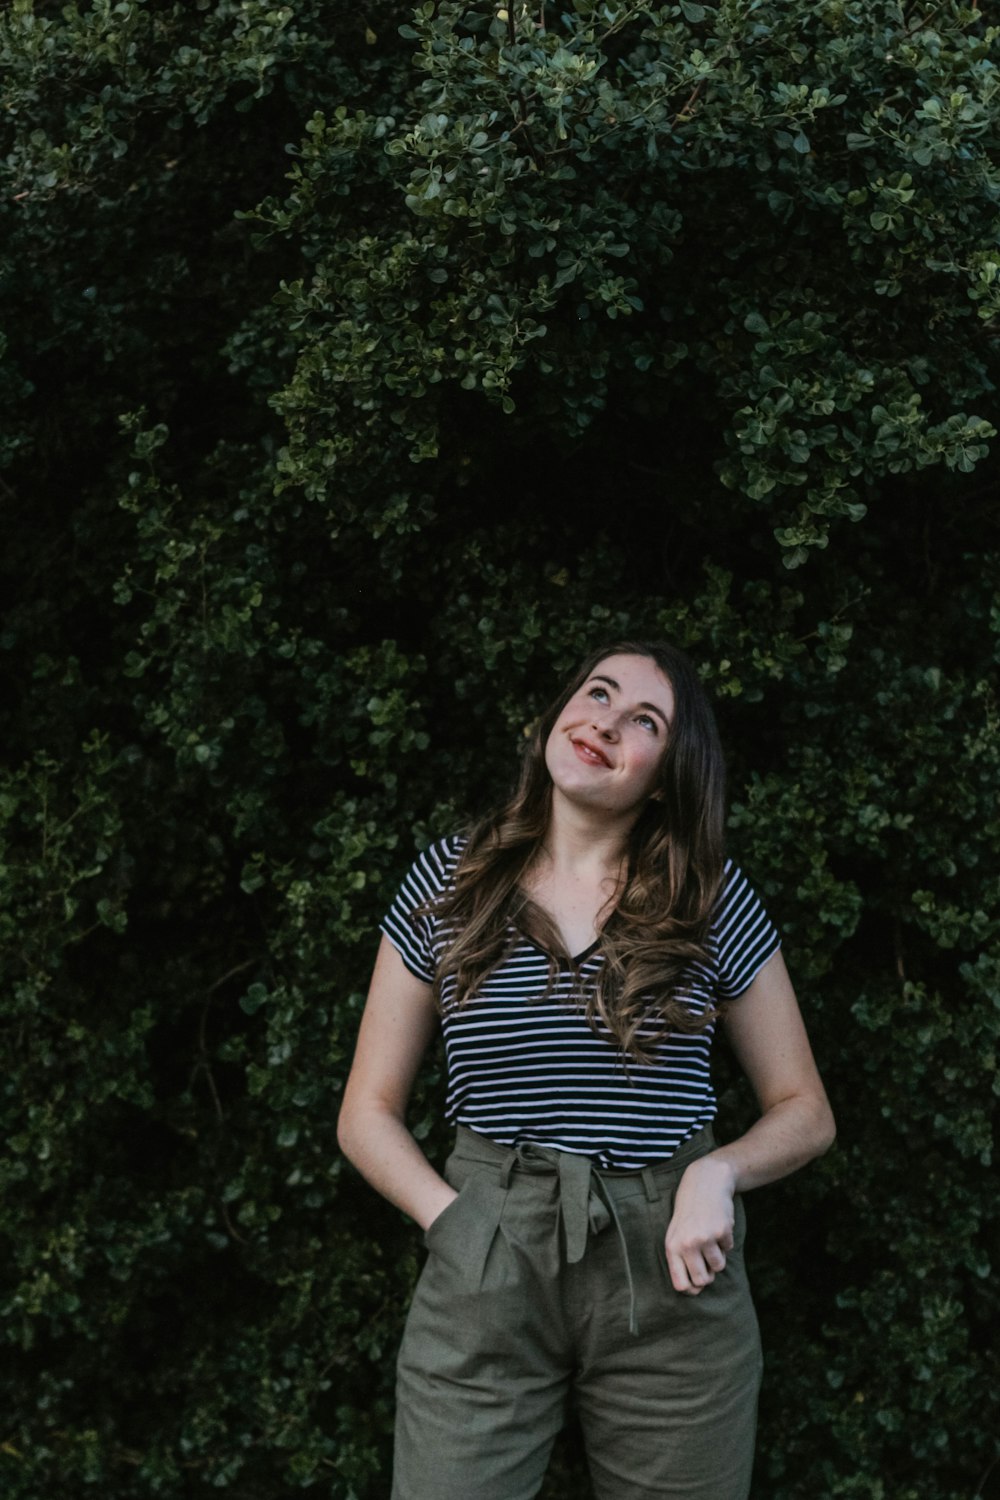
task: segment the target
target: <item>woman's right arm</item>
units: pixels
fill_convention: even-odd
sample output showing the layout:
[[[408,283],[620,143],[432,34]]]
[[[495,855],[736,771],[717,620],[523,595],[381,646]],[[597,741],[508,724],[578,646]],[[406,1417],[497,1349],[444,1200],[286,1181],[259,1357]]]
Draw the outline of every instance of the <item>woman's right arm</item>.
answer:
[[[426,1228],[456,1196],[455,1190],[433,1169],[406,1126],[405,1117],[413,1082],[438,1020],[431,986],[416,978],[405,966],[394,946],[382,936],[338,1123],[338,1140],[342,1150],[375,1189]]]

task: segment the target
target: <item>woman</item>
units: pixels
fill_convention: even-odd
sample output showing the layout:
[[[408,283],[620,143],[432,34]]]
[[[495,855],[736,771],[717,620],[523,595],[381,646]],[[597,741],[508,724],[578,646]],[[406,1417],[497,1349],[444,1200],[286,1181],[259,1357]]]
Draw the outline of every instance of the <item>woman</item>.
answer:
[[[757,1326],[743,1266],[743,1190],[779,1179],[830,1147],[835,1129],[772,924],[745,877],[723,854],[723,762],[713,715],[690,660],[666,644],[621,643],[593,655],[535,727],[514,798],[466,836],[442,840],[418,858],[388,914],[339,1123],[340,1146],[375,1188],[423,1226],[428,1253],[400,1349],[393,1500],[528,1500],[537,1493],[571,1393],[577,1404],[596,1500],[745,1500],[749,1487],[761,1362]],[[440,1016],[444,1032],[456,1145],[442,1177],[428,1162],[404,1123],[413,1079]],[[719,1016],[759,1101],[761,1116],[740,1140],[717,1147],[710,1128],[716,1107],[707,1065],[713,1026]]]

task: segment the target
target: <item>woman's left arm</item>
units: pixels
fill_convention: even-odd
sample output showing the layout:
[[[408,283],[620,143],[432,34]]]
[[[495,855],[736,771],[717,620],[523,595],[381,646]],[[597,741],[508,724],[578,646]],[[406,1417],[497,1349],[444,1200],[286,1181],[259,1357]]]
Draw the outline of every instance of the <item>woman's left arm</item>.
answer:
[[[780,951],[765,964],[747,990],[730,1006],[724,1022],[731,1045],[755,1093],[762,1115],[742,1137],[693,1162],[682,1175],[666,1237],[666,1254],[673,1284],[678,1291],[696,1295],[726,1266],[726,1251],[733,1248],[734,1193],[765,1184],[789,1174],[829,1148],[836,1134],[832,1112],[815,1064],[798,1003]]]

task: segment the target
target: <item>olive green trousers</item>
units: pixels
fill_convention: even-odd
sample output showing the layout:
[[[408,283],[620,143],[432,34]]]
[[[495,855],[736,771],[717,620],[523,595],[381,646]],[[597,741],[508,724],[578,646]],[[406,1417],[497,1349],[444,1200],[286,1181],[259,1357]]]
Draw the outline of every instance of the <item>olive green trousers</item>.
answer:
[[[673,1290],[663,1247],[676,1189],[686,1165],[715,1146],[710,1130],[699,1131],[666,1164],[633,1172],[598,1171],[587,1158],[530,1144],[508,1149],[461,1126],[444,1174],[459,1194],[425,1233],[428,1255],[406,1324],[398,1364],[396,1441],[392,1500],[529,1500],[537,1494],[571,1397],[576,1403],[596,1500],[746,1500],[749,1490],[761,1369],[759,1332],[743,1264],[744,1209],[737,1195],[734,1248],[723,1271],[696,1297]]]

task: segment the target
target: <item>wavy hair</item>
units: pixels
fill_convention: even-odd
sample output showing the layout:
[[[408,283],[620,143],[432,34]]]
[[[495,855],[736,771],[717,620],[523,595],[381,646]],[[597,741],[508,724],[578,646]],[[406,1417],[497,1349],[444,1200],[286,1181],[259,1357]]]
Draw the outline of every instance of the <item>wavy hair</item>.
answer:
[[[550,990],[556,979],[558,961],[569,959],[552,918],[524,891],[522,883],[547,834],[552,786],[545,760],[546,741],[565,706],[605,659],[618,654],[653,660],[671,684],[676,703],[656,786],[628,836],[623,887],[598,932],[604,960],[597,983],[577,992],[588,1022],[598,1035],[601,1021],[628,1059],[650,1062],[656,1042],[670,1030],[701,1031],[719,1012],[684,1004],[682,975],[693,962],[707,963],[707,932],[723,875],[725,770],[715,717],[692,661],[667,642],[614,642],[591,654],[536,722],[525,747],[519,780],[508,802],[473,825],[458,864],[453,888],[433,903],[433,914],[455,933],[438,969],[434,992],[440,1005],[442,981],[455,976],[455,1005],[468,1004],[485,978],[526,934],[550,955]]]

